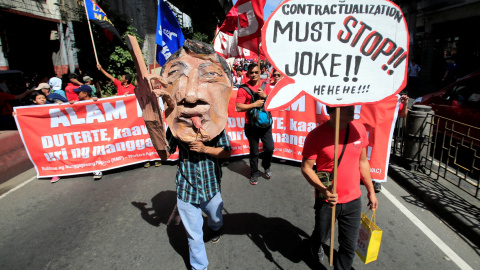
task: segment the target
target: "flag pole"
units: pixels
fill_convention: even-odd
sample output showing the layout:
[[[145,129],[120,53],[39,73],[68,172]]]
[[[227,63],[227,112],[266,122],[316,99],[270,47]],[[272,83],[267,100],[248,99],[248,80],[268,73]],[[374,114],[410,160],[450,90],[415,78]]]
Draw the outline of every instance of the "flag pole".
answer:
[[[216,33],[213,40],[212,41],[210,45],[212,45],[213,47],[213,45],[215,41],[215,40],[220,32],[219,28],[218,27],[217,25]]]
[[[259,70],[260,68],[260,43],[258,43],[258,56],[257,63]]]
[[[335,110],[336,121],[335,122],[335,129],[334,160],[333,183],[333,189],[331,193],[336,194],[337,185],[338,165],[338,153],[339,137],[340,115],[340,107],[336,107]],[[334,245],[335,223],[335,219],[336,207],[335,205],[332,209],[331,225],[330,250],[330,266],[333,266],[333,257]]]
[[[84,5],[87,18],[87,22],[89,27],[91,39],[94,51],[94,52],[95,57],[96,61],[97,66],[99,63],[97,54],[96,49],[92,32],[90,21],[88,14],[88,11],[86,6],[86,2],[87,0],[84,0]],[[90,1],[92,0],[89,0]]]
[[[156,74],[156,62],[157,48],[157,44],[155,44],[154,55],[154,63],[153,74]]]

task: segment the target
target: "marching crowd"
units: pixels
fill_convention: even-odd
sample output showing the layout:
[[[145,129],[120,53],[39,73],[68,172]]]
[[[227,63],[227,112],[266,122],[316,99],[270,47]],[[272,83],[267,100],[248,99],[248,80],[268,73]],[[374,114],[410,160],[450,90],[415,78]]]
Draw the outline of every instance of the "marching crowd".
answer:
[[[370,175],[370,168],[366,155],[366,147],[368,143],[365,127],[360,123],[353,121],[354,106],[347,106],[336,112],[335,108],[326,107],[331,119],[310,132],[305,141],[301,171],[305,178],[316,190],[315,211],[315,227],[311,237],[311,253],[319,262],[323,257],[323,246],[326,242],[330,233],[330,223],[331,207],[336,206],[336,218],[339,222],[340,237],[340,246],[335,261],[335,269],[351,269],[360,221],[361,200],[360,179],[366,187],[369,207],[374,210],[379,206],[375,194],[379,189],[375,188]],[[183,128],[168,118],[169,128],[167,134],[168,147],[166,151],[159,151],[160,158],[165,161],[178,147],[180,154],[176,183],[177,187],[177,207],[187,233],[190,250],[190,262],[193,269],[206,269],[208,262],[204,245],[202,228],[203,224],[202,211],[207,214],[210,231],[210,240],[215,243],[221,239],[223,222],[222,215],[223,202],[220,193],[221,172],[219,159],[229,158],[231,149],[229,141],[224,129],[227,116],[222,114],[214,118],[226,120],[210,123],[198,122],[198,128],[192,116],[192,128],[209,132],[213,129],[216,137],[203,141],[188,142],[183,131],[175,130]],[[212,65],[217,65],[225,71],[222,75],[217,72],[206,72],[201,74],[216,74],[218,80],[228,81],[227,84],[212,84],[204,89],[197,76],[184,75],[186,81],[195,88],[194,92],[205,91],[215,91],[215,95],[208,95],[212,100],[205,100],[212,107],[217,107],[221,109],[209,109],[213,112],[225,111],[229,104],[223,104],[228,98],[219,103],[215,100],[230,94],[228,84],[238,88],[236,99],[236,110],[245,113],[245,133],[250,146],[250,185],[257,185],[260,173],[259,166],[259,141],[263,143],[263,158],[261,163],[266,178],[271,178],[273,174],[271,167],[274,144],[271,124],[259,125],[257,119],[251,117],[251,111],[263,107],[270,92],[282,77],[281,73],[270,66],[268,62],[257,63],[245,60],[239,61],[229,66],[223,58],[217,56],[213,49],[209,52],[219,59]],[[26,98],[37,105],[93,100],[103,97],[99,87],[92,77],[86,74],[71,74],[63,80],[57,77],[42,78],[30,89],[19,95],[12,95],[4,91],[0,92],[2,116],[12,115],[12,108],[7,101]],[[191,103],[192,108],[196,107],[198,97],[193,98],[189,96],[192,89],[179,89],[176,82],[180,76],[169,76],[185,66],[193,65],[195,57],[200,59],[205,52],[196,48],[205,45],[190,41],[186,41],[183,49],[179,50],[177,58],[170,58],[164,67],[172,99],[178,99],[175,104]],[[343,142],[343,147],[338,162],[343,168],[360,168],[357,170],[343,169],[336,180],[341,184],[335,193],[330,184],[333,165],[333,142],[336,118],[340,118],[340,137]],[[130,74],[124,74],[119,81],[97,64],[98,70],[114,83],[118,95],[134,94],[135,87]],[[403,108],[400,115],[405,114],[408,97],[402,97]],[[192,69],[208,68],[213,63],[205,63]],[[102,178],[102,171],[96,171],[93,179]],[[53,177],[51,183],[57,182],[60,178]],[[193,71],[190,69],[184,69],[183,74]],[[156,161],[154,166],[160,166],[162,162]],[[170,62],[182,62],[179,66]],[[146,163],[143,167],[149,167],[151,163]],[[210,77],[207,83],[213,83]],[[196,172],[202,172],[199,177]]]

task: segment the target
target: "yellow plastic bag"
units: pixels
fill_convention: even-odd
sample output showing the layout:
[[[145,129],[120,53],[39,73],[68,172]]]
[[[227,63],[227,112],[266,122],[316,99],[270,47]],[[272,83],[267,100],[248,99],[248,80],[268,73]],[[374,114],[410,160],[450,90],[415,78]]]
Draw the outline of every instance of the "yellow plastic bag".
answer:
[[[356,252],[357,254],[365,264],[369,263],[373,261],[377,260],[378,255],[382,236],[382,230],[375,224],[376,220],[375,211],[373,211],[372,218],[370,220],[367,216],[370,210],[365,214],[361,213],[361,225],[359,231],[359,239],[358,237]]]

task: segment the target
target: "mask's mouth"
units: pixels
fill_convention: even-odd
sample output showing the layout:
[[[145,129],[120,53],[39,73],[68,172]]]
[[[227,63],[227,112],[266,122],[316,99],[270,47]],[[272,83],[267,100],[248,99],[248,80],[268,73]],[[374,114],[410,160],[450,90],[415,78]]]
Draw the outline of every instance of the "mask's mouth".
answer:
[[[204,116],[208,111],[210,109],[210,105],[203,102],[198,102],[194,104],[185,103],[181,104],[177,107],[179,111],[178,121],[185,122],[189,126],[191,126],[195,128],[197,132],[203,129],[202,123],[204,120]]]
[[[192,119],[191,120],[195,128],[196,128],[197,132],[201,130],[202,128],[203,130],[202,122],[201,124],[202,119],[198,116],[194,116],[190,118]]]

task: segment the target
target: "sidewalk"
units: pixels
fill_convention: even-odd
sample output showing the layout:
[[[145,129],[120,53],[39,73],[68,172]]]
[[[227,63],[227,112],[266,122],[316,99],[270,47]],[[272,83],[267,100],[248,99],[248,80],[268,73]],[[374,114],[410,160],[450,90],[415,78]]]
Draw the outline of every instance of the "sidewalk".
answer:
[[[480,201],[451,183],[444,179],[434,180],[423,173],[414,171],[407,170],[395,163],[395,159],[392,158],[389,168],[388,175],[396,182],[417,197],[437,215],[444,220],[455,230],[474,243],[475,245],[480,246]]]
[[[20,136],[18,131],[14,130],[10,131],[10,130],[5,131],[1,130],[0,133],[0,154],[1,158],[0,167],[0,184],[5,182],[10,179],[34,167],[33,166],[24,147]]]

